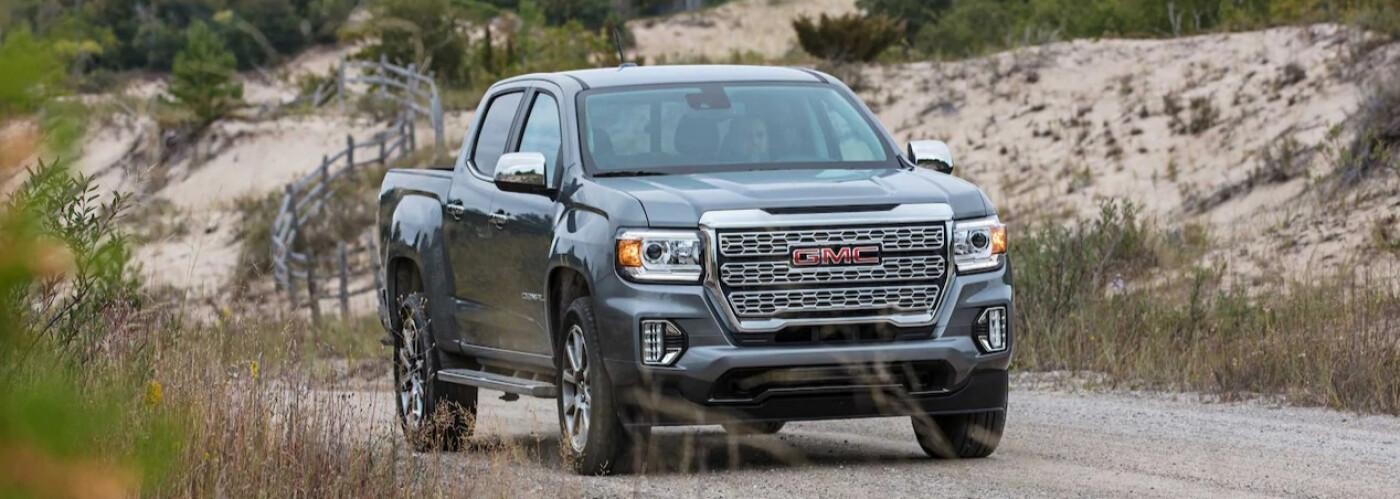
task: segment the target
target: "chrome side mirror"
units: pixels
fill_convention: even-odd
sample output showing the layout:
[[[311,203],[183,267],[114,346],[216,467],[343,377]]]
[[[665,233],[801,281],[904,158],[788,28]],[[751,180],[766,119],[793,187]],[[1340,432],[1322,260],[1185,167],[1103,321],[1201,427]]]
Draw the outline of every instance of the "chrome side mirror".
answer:
[[[928,168],[947,174],[951,174],[954,164],[950,149],[946,143],[936,140],[913,140],[908,143],[908,160],[918,166]]]
[[[497,162],[494,175],[494,182],[502,191],[544,194],[548,194],[547,179],[545,174],[546,160],[543,154],[536,152],[515,152],[502,155]]]

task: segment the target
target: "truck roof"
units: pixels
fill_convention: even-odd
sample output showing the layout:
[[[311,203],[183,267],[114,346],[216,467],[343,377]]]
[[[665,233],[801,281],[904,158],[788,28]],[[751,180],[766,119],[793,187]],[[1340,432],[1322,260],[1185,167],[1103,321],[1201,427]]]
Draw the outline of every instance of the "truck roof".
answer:
[[[688,83],[759,81],[826,82],[825,78],[815,71],[798,68],[769,66],[719,65],[662,65],[658,66],[629,66],[578,70],[547,74],[526,75],[518,78],[544,78],[553,80],[561,76],[578,80],[590,88],[638,85]]]

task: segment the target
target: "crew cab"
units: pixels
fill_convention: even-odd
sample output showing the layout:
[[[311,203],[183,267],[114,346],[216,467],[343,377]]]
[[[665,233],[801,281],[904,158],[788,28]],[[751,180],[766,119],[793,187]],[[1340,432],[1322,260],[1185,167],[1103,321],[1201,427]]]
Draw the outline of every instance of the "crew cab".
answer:
[[[398,414],[406,435],[421,449],[457,447],[472,430],[481,389],[557,400],[561,445],[575,471],[592,475],[617,470],[638,454],[653,426],[718,424],[734,434],[778,432],[787,421],[892,416],[910,417],[919,444],[931,457],[987,457],[998,445],[1005,421],[1014,311],[1006,230],[982,190],[953,174],[953,157],[944,142],[916,139],[902,149],[849,88],[828,74],[801,68],[733,66],[629,66],[522,76],[499,81],[486,92],[454,163],[388,171],[378,197],[382,265],[381,316],[392,340]]]

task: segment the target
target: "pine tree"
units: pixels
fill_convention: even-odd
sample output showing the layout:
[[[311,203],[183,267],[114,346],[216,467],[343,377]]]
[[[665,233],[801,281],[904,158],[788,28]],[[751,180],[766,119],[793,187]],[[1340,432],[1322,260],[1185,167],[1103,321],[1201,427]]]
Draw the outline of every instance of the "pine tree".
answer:
[[[235,56],[226,48],[221,37],[202,22],[195,22],[186,30],[186,45],[175,57],[169,91],[175,101],[193,113],[202,127],[225,115],[241,104],[243,89],[241,84],[234,80],[236,64]]]

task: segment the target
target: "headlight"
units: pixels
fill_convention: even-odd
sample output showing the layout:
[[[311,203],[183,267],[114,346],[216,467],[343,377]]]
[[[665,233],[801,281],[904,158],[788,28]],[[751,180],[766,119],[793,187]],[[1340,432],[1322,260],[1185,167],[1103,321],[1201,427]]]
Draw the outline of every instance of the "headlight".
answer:
[[[954,259],[959,273],[967,273],[989,270],[999,266],[1008,245],[1006,227],[995,216],[986,218],[955,222],[953,245]]]
[[[616,247],[617,266],[624,275],[636,281],[669,282],[699,282],[702,272],[702,240],[699,233],[694,231],[650,230],[627,230],[618,235]]]

